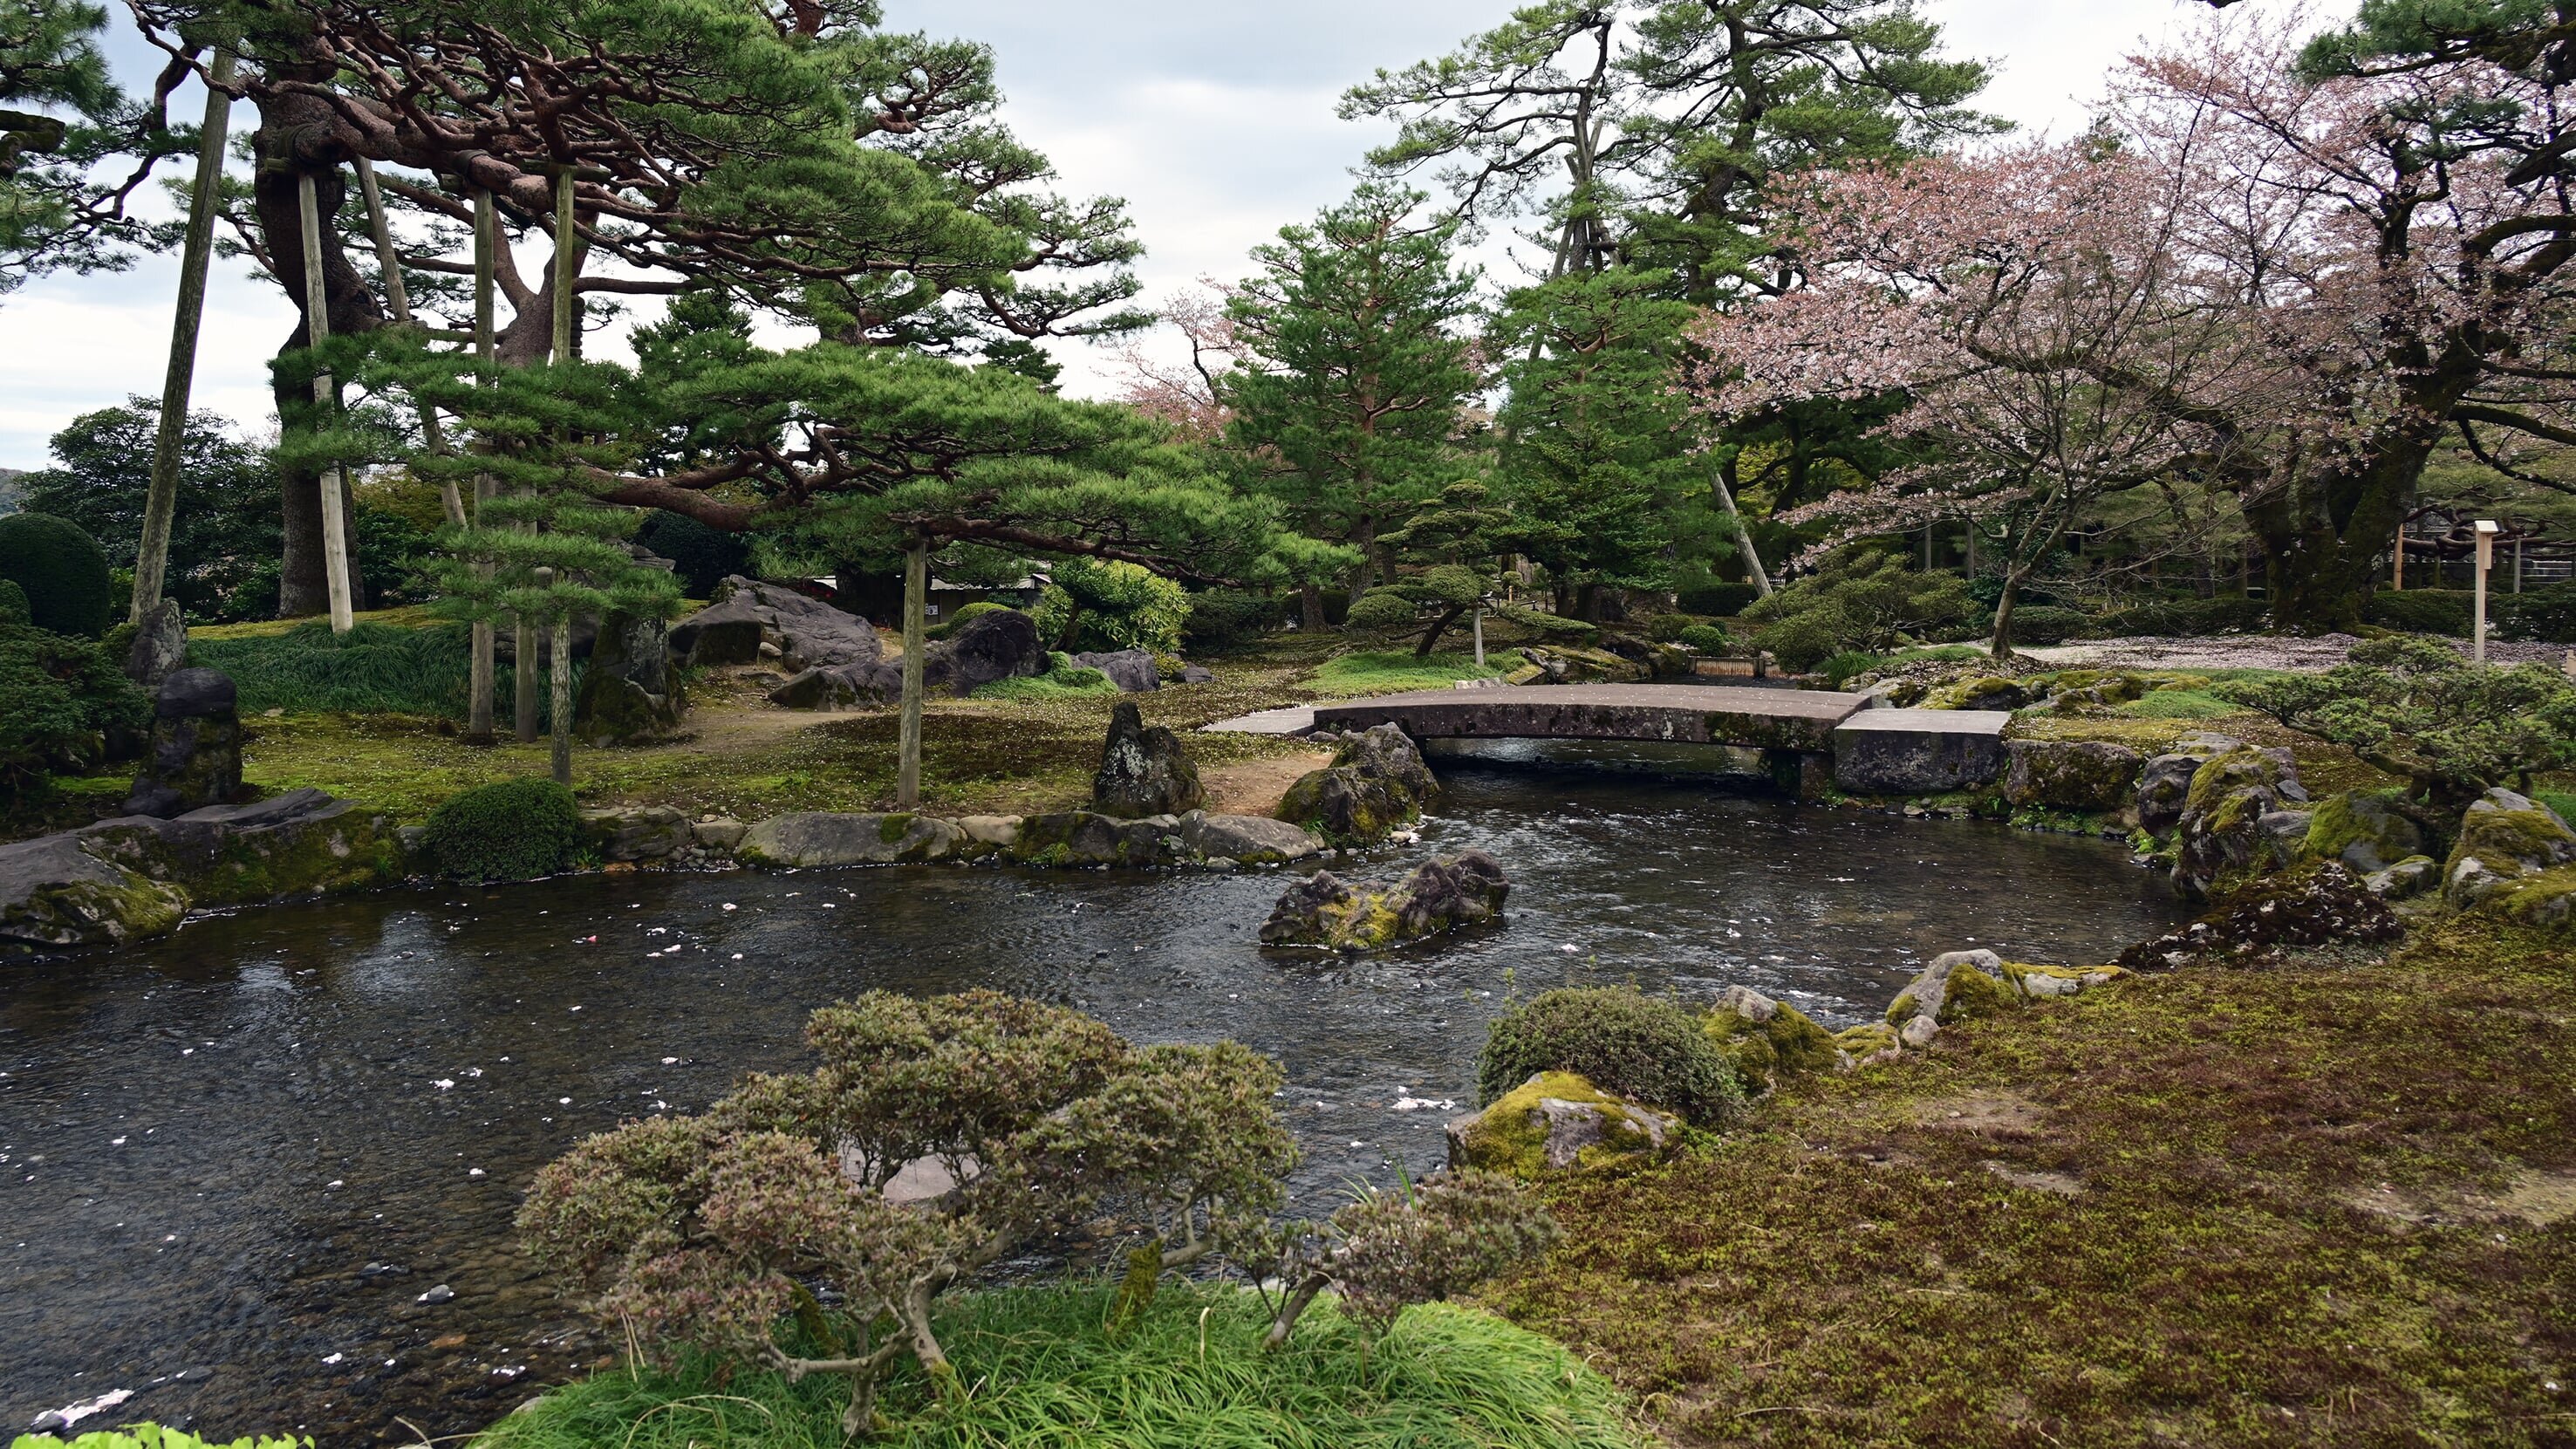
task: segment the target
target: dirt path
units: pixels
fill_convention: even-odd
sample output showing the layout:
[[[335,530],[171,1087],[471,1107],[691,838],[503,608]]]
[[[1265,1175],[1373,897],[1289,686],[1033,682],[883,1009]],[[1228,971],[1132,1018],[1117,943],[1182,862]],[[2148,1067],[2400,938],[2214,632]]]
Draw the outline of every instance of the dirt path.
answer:
[[[2343,664],[2360,638],[2345,633],[2313,637],[2259,636],[2188,638],[2119,638],[2053,646],[2025,647],[2019,651],[2033,658],[2068,667],[2139,667],[2180,670],[2249,668],[2315,672]],[[2565,665],[2576,674],[2576,653],[2561,645],[2490,640],[2486,654],[2491,663],[2511,665],[2529,662]],[[2465,641],[2452,641],[2465,654],[2469,647]]]
[[[1290,785],[1302,775],[1331,763],[1331,752],[1321,750],[1205,768],[1200,775],[1208,793],[1207,809],[1215,813],[1267,815],[1274,811]]]

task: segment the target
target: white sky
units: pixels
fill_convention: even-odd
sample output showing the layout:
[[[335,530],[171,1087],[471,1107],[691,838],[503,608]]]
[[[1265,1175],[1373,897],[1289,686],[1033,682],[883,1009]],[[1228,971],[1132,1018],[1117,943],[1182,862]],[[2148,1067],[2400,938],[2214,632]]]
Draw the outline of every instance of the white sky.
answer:
[[[1336,120],[1332,105],[1342,89],[1373,71],[1440,53],[1504,17],[1514,0],[1313,0],[1292,7],[1263,0],[1123,0],[1115,6],[1036,0],[886,0],[888,26],[979,39],[996,47],[1012,126],[1054,161],[1069,193],[1125,196],[1149,254],[1139,269],[1149,303],[1203,275],[1240,276],[1248,249],[1347,193],[1350,167],[1384,128]],[[120,274],[47,278],[0,299],[0,466],[44,467],[47,438],[77,414],[161,388],[176,271],[175,259],[155,256]],[[1979,104],[2024,126],[2063,134],[2079,126],[2106,70],[2138,42],[2203,12],[2196,0],[1928,0],[1953,53],[1991,60],[1999,73]],[[265,364],[294,321],[284,298],[243,260],[219,261],[209,297],[193,405],[225,413],[253,435],[273,428]],[[1069,392],[1099,393],[1106,352],[1078,345],[1061,349]],[[156,56],[128,33],[112,51],[129,85],[148,84]],[[175,103],[176,113],[193,119],[203,101],[193,89]],[[235,107],[235,134],[254,123],[249,106]]]

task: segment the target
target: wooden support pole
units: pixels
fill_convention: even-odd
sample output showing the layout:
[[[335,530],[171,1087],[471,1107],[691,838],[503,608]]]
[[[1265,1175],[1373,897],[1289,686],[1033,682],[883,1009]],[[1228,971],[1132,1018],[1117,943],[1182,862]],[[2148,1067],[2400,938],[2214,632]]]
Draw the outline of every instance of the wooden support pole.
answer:
[[[555,251],[553,260],[552,359],[560,364],[572,360],[577,330],[578,305],[573,291],[578,272],[574,211],[574,178],[570,169],[557,173],[556,184]]]
[[[376,175],[371,161],[361,155],[354,162],[368,216],[371,234],[386,292],[389,310],[397,326],[413,328],[415,323]],[[417,407],[426,450],[435,455],[445,455],[448,451],[436,409],[425,401]],[[452,477],[442,477],[438,482],[444,516],[450,525],[463,526],[468,518],[459,489]]]
[[[929,541],[915,538],[906,549],[903,627],[904,649],[901,700],[897,809],[909,811],[919,808],[922,743],[922,713],[925,682],[925,614]]]
[[[556,783],[569,787],[572,781],[570,716],[572,708],[572,619],[569,611],[556,612],[551,628],[548,654],[549,714],[552,776]],[[539,588],[551,588],[557,575],[553,569],[541,567],[534,571]]]
[[[345,530],[341,470],[335,465],[324,470],[319,482],[330,627],[335,634],[344,634],[354,625],[347,536]],[[303,255],[305,266],[308,344],[317,348],[328,340],[327,287],[324,278],[319,211],[313,174],[306,172],[298,176]],[[333,379],[327,371],[317,371],[312,384],[317,426],[328,420],[337,397]]]
[[[494,356],[494,288],[496,228],[494,205],[489,192],[478,188],[475,194],[474,262],[475,268],[475,315],[474,338],[477,359],[488,367]],[[482,618],[471,625],[468,740],[485,745],[494,739],[494,692],[495,630],[492,620]],[[477,475],[474,486],[473,522],[480,526],[481,505],[492,497],[493,485],[489,475]],[[477,564],[478,572],[489,578],[489,564]]]
[[[212,79],[204,109],[196,174],[192,186],[169,355],[132,592],[130,618],[138,624],[160,602],[180,477],[185,424],[189,408],[210,263],[218,185],[223,168],[231,98],[223,88],[231,82],[237,61],[231,53],[218,50],[211,60]]]

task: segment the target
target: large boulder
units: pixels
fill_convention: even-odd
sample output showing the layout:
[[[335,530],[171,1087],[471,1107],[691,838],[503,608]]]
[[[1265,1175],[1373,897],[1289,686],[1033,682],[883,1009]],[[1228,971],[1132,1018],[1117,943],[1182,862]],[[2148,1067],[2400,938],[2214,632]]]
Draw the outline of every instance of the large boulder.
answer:
[[[697,668],[757,664],[774,616],[760,609],[752,597],[739,592],[713,603],[670,629],[666,641],[675,655]]]
[[[692,846],[693,830],[686,813],[669,806],[621,806],[581,810],[580,819],[586,844],[605,861],[628,862],[664,859]]]
[[[782,666],[795,673],[809,668],[872,665],[882,657],[882,642],[867,620],[785,587],[734,576],[723,581],[711,606],[669,630],[671,652],[697,666],[753,664],[761,659],[760,646],[766,642],[778,650]]]
[[[1850,1068],[1851,1059],[1824,1028],[1796,1009],[1740,984],[1724,991],[1704,1019],[1704,1030],[1727,1057],[1748,1094],[1771,1090],[1785,1077]]]
[[[2145,762],[2139,781],[2136,810],[2139,827],[2152,835],[2163,836],[2173,832],[2183,814],[2193,779],[2200,767],[2214,757],[2242,747],[2242,742],[2232,737],[2202,733],[2184,737],[2172,751],[2154,756]]]
[[[2399,809],[2395,792],[2352,790],[2330,796],[2316,805],[2302,849],[2311,858],[2339,861],[2364,878],[2390,869],[2402,861],[2423,856],[2427,843],[2423,830]]]
[[[925,862],[947,859],[959,853],[970,838],[955,823],[934,817],[902,813],[795,812],[767,819],[749,828],[734,851],[747,864],[798,867],[825,867]]]
[[[2177,826],[2177,857],[2172,880],[2185,895],[2221,897],[2246,881],[2290,863],[2304,845],[2311,821],[2307,813],[2294,808],[2309,801],[2288,749],[2241,746],[2212,757],[2195,770]]]
[[[2470,908],[2504,892],[2516,882],[2576,862],[2576,833],[2551,809],[2512,790],[2493,788],[2467,809],[2444,873],[2445,898],[2455,907]]]
[[[1553,1173],[1594,1170],[1657,1160],[1676,1148],[1680,1140],[1680,1120],[1598,1088],[1579,1075],[1564,1071],[1536,1074],[1477,1114],[1451,1120],[1446,1125],[1451,1170],[1475,1168],[1532,1180]]]
[[[1202,861],[1231,861],[1240,865],[1282,864],[1319,855],[1327,848],[1321,838],[1291,823],[1267,817],[1192,812],[1182,817],[1181,834],[1188,852]]]
[[[1303,776],[1292,784],[1274,813],[1282,820],[1313,830],[1335,845],[1345,847],[1382,841],[1397,828],[1416,819],[1436,791],[1436,782],[1415,743],[1391,722],[1341,739],[1332,765]]]
[[[2290,952],[2305,948],[2395,940],[2404,927],[2383,900],[2339,861],[2323,861],[2282,874],[2254,880],[2231,896],[2226,905],[2178,929],[2127,948],[2118,961],[2133,970],[2160,970],[2196,964],[2255,966],[2277,964]]]
[[[817,667],[801,671],[768,692],[765,698],[784,709],[836,711],[879,702],[875,674],[883,665]],[[894,678],[899,689],[899,672]]]
[[[575,702],[574,733],[585,745],[600,746],[669,740],[678,730],[685,703],[672,661],[668,627],[661,619],[610,611],[603,619]]]
[[[149,609],[139,623],[123,666],[128,677],[148,691],[157,691],[169,675],[185,665],[188,653],[187,628],[178,602],[165,598]]]
[[[1153,691],[1160,687],[1161,681],[1154,655],[1149,651],[1140,648],[1119,651],[1074,653],[1071,657],[1075,665],[1100,670],[1123,692],[1131,693]]]
[[[212,669],[188,668],[172,671],[157,690],[151,737],[143,768],[125,805],[126,813],[167,818],[210,805],[226,803],[241,792],[242,734],[236,711],[237,691],[231,678]]]
[[[1376,951],[1463,927],[1498,920],[1510,888],[1501,866],[1484,852],[1470,851],[1424,863],[1400,883],[1345,882],[1326,870],[1289,887],[1260,931],[1264,945],[1320,947],[1353,954]]]
[[[1048,669],[1048,656],[1031,615],[1006,608],[979,615],[959,626],[946,641],[930,647],[924,662],[926,687],[962,697],[985,685],[1009,678],[1040,675]]]
[[[1194,858],[1188,846],[1185,821],[1175,816],[1154,816],[1130,821],[1087,811],[1024,816],[1009,849],[1013,859],[1036,866],[1052,868],[1114,867],[1156,867],[1187,863]]]
[[[1115,706],[1103,755],[1094,779],[1094,810],[1100,814],[1130,819],[1187,813],[1204,805],[1206,793],[1195,768],[1176,733],[1163,726],[1144,726],[1137,705],[1122,700]]]
[[[118,944],[162,934],[174,928],[190,906],[186,891],[121,863],[89,853],[79,835],[66,833],[0,845],[0,944],[21,949],[59,949]]]
[[[2115,814],[2133,807],[2144,760],[2136,750],[2111,742],[2016,739],[2004,744],[2009,760],[2002,789],[2006,801],[2015,806]]]

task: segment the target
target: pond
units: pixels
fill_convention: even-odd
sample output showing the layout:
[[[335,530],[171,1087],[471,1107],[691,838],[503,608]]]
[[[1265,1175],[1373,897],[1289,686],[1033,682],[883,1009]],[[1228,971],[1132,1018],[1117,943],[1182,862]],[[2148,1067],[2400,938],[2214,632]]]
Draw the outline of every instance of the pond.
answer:
[[[1469,845],[1494,853],[1516,881],[1508,926],[1357,963],[1255,947],[1281,874],[1039,873],[931,867],[838,872],[592,875],[499,890],[414,890],[208,919],[145,948],[0,972],[0,1431],[114,1390],[136,1395],[84,1427],[145,1417],[223,1434],[295,1430],[327,1444],[467,1432],[604,1353],[512,1247],[508,1220],[531,1173],[577,1138],[641,1113],[699,1110],[744,1070],[801,1066],[800,1023],[811,1007],[879,986],[921,994],[984,985],[1081,1007],[1139,1041],[1238,1038],[1282,1060],[1292,1085],[1282,1104],[1307,1153],[1295,1184],[1302,1209],[1328,1212],[1350,1181],[1438,1163],[1443,1109],[1395,1110],[1401,1097],[1472,1105],[1474,1057],[1504,1000],[1565,983],[1629,983],[1699,1001],[1740,980],[1839,1026],[1873,1016],[1930,954],[1980,944],[2026,960],[2097,961],[2181,914],[2163,887],[2114,844],[1969,823],[1820,810],[1678,779],[1549,764],[1550,750],[1493,748],[1439,762],[1449,791],[1420,841],[1369,863],[1373,875]]]

